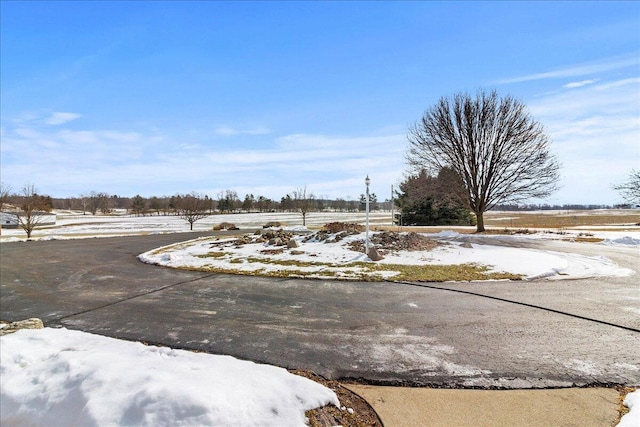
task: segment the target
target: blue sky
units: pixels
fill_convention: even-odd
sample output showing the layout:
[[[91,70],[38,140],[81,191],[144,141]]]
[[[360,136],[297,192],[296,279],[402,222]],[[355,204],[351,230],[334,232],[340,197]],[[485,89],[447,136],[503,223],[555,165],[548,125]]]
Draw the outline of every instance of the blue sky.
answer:
[[[632,168],[640,168],[640,2],[105,2],[1,1],[0,60],[1,180],[15,190],[30,182],[43,193],[62,198],[97,191],[126,196],[168,195],[196,191],[214,196],[224,188],[278,199],[303,185],[317,196],[355,198],[364,191],[364,176],[371,176],[371,189],[382,201],[404,177],[407,128],[441,97],[484,88],[524,100],[534,118],[542,123],[553,141],[551,148],[563,164],[561,190],[543,202],[612,204],[622,201],[610,185],[624,180]]]

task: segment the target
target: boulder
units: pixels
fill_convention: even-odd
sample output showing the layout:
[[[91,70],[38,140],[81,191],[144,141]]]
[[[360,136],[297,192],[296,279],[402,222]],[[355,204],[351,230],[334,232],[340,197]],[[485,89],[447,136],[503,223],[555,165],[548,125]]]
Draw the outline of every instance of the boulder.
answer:
[[[290,239],[287,244],[287,246],[289,249],[294,248],[298,248],[300,246],[299,244],[296,240],[292,239]]]
[[[273,237],[275,238],[271,238],[268,243],[270,245],[279,246],[283,245],[282,240],[282,239],[278,237]]]
[[[378,261],[383,259],[383,256],[379,253],[375,247],[370,247],[368,252],[367,255],[372,261]]]

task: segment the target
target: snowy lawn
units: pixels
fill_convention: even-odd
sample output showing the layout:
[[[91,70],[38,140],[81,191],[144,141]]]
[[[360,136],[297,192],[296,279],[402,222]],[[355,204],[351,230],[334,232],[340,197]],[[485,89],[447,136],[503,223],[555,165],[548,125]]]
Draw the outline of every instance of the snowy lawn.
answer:
[[[118,426],[305,426],[305,411],[329,404],[339,405],[336,394],[326,387],[277,367],[239,360],[229,356],[219,356],[145,345],[71,330],[46,328],[33,330],[23,330],[1,337],[0,368],[1,380],[0,425],[75,426]]]
[[[291,238],[297,242],[297,247],[275,246],[264,242],[256,243],[241,242],[236,238],[220,239],[214,238],[204,238],[156,249],[140,255],[139,259],[147,263],[170,267],[241,274],[287,277],[330,278],[362,280],[425,280],[432,281],[455,280],[521,279],[529,280],[539,278],[556,279],[632,275],[633,271],[620,267],[607,258],[551,251],[480,244],[455,242],[456,231],[422,235],[437,244],[428,250],[388,250],[382,260],[373,263],[364,253],[352,250],[353,245],[365,240],[364,232],[337,239],[335,234],[323,240],[303,235],[295,235]],[[640,235],[631,236],[627,235],[605,240],[606,244],[638,244]],[[531,239],[550,238],[535,234],[528,236],[500,236],[501,239]],[[374,239],[377,233],[372,233]]]
[[[32,236],[32,240],[60,240],[84,238],[189,232],[189,224],[178,216],[174,215],[158,215],[138,216],[127,214],[99,215],[85,215],[64,211],[56,211],[57,221],[55,226],[42,226],[35,229]],[[273,212],[275,213],[218,214],[208,216],[194,223],[194,232],[211,231],[213,227],[221,223],[226,222],[234,224],[242,230],[254,230],[260,228],[269,221],[277,221],[292,227],[302,225],[302,216],[298,213]],[[365,213],[314,212],[308,214],[306,222],[307,226],[320,226],[328,222],[337,221],[365,222]],[[14,242],[27,240],[25,232],[19,228],[2,228],[1,242]],[[371,212],[370,219],[373,224],[391,224],[391,213],[385,212]]]

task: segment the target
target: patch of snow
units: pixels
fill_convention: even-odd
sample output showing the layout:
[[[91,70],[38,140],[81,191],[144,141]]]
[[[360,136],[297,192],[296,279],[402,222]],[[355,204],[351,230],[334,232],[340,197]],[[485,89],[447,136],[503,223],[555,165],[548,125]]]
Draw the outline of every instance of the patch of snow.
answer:
[[[617,426],[618,427],[636,427],[640,426],[640,389],[626,395],[623,403],[630,409],[630,412],[624,415]]]
[[[603,242],[604,244],[613,245],[637,246],[640,246],[640,237],[633,237],[629,235],[623,235],[625,236],[614,238],[606,238]]]
[[[145,345],[76,331],[46,328],[37,330],[23,330],[1,337],[0,370],[2,377],[0,385],[0,425],[89,425],[112,426],[128,425],[149,426],[260,426],[305,425],[304,411],[329,404],[340,405],[335,393],[322,385],[277,367],[239,360],[229,356],[219,356]]]

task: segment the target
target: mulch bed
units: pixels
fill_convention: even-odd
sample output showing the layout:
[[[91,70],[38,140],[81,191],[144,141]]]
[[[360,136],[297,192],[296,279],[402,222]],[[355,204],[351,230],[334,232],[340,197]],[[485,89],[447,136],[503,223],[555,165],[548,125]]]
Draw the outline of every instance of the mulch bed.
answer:
[[[308,411],[305,414],[309,420],[310,427],[330,427],[339,425],[345,427],[383,427],[381,420],[371,406],[360,396],[343,386],[339,382],[332,380],[328,380],[318,375],[308,371],[298,370],[290,370],[291,373],[305,377],[321,384],[329,388],[335,392],[340,402],[340,409],[330,404],[321,408]]]

